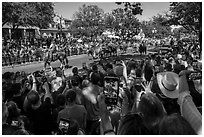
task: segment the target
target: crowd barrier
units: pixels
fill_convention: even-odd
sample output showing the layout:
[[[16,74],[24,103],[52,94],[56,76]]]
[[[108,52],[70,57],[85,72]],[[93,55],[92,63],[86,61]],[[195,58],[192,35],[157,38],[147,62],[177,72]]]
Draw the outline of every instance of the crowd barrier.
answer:
[[[30,63],[38,61],[43,61],[43,57],[42,56],[38,57],[37,57],[33,55],[26,55],[22,57],[18,56],[20,55],[12,56],[6,56],[2,55],[2,66],[11,66],[15,65],[24,64]],[[72,50],[68,52],[66,52],[67,57],[68,56],[79,55],[86,54],[86,50],[80,49],[81,50],[74,49],[76,50]],[[53,60],[57,60],[57,55],[55,52],[53,55]]]

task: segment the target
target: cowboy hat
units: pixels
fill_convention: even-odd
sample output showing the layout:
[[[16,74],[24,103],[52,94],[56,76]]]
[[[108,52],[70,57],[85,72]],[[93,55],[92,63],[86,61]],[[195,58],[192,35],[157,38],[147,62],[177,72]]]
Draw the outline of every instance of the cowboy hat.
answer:
[[[163,73],[158,73],[157,76],[158,85],[161,91],[166,97],[171,98],[178,98],[179,96],[179,77],[176,73],[172,72],[161,72]]]

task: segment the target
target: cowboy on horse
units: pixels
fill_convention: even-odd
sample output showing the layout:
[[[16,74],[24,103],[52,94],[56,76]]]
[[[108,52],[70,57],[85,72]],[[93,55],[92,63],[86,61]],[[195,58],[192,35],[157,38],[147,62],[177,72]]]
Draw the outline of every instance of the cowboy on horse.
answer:
[[[52,59],[51,55],[52,55],[49,50],[50,49],[46,49],[44,53],[44,70],[46,70],[46,69],[47,63],[52,71],[51,61]]]
[[[66,47],[59,48],[53,41],[52,44],[51,43],[50,48],[45,51],[44,58],[44,69],[46,69],[47,64],[49,65],[52,70],[51,63],[52,61],[59,60],[61,64],[61,66],[59,67],[64,68],[65,66],[65,69],[68,65],[68,61],[67,56],[65,52],[65,49]],[[56,53],[56,58],[53,58],[53,54]]]

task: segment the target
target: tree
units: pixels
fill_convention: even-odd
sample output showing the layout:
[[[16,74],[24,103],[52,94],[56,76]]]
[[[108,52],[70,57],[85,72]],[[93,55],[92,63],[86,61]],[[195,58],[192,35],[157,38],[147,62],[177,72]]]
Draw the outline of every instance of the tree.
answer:
[[[87,6],[84,4],[83,6],[79,8],[79,9],[73,16],[74,19],[72,24],[71,27],[71,28],[75,29],[73,28],[83,29],[89,32],[90,36],[93,36],[97,34],[102,32],[104,19],[103,17],[105,12],[96,5],[91,5]]]
[[[161,23],[167,21],[167,17],[166,19],[165,15],[157,14],[157,16],[153,16],[152,18],[153,24],[154,25],[156,30],[157,30],[157,32],[156,36],[160,37],[158,38],[168,37],[171,33],[171,27],[167,25],[164,25]]]
[[[114,27],[114,26],[115,22],[114,24],[115,20],[114,16],[110,13],[106,13],[104,16],[104,23],[106,27],[106,28],[110,28]]]
[[[176,37],[178,39],[182,38],[180,37],[183,33],[184,35],[187,34],[192,33],[188,31],[190,30],[186,30],[184,27],[181,27],[173,29],[173,33],[174,37]]]
[[[143,30],[143,31],[147,37],[154,37],[154,36],[158,38],[161,38],[169,36],[171,33],[171,27],[167,25],[162,24],[162,22],[166,21],[168,19],[163,15],[159,14],[157,15],[152,17],[152,19],[148,21],[144,21],[141,23],[141,27]],[[155,28],[156,32],[157,33],[153,32],[155,33],[152,32]]]
[[[169,19],[165,22],[163,23],[170,25],[179,25],[183,26],[183,27],[191,32],[192,32],[196,33],[199,37],[199,39],[200,45],[202,45],[202,2],[172,2],[170,5],[170,14],[167,15]]]
[[[47,28],[49,27],[49,23],[51,23],[53,22],[54,12],[53,3],[47,2],[3,2],[2,5],[2,26],[9,22],[10,26],[11,24],[14,30],[20,26],[35,26],[41,28]]]
[[[119,25],[119,28],[122,28],[122,35],[126,34],[127,36],[128,37],[132,37],[130,36],[136,35],[137,31],[138,32],[140,24],[139,21],[136,16],[137,15],[139,14],[142,15],[143,9],[141,7],[141,3],[137,2],[132,2],[134,3],[128,2],[116,2],[116,4],[121,5],[121,4],[124,5],[124,9],[120,8],[117,9],[112,12],[115,16],[118,21],[122,25]]]
[[[138,14],[142,15],[143,9],[141,7],[141,3],[139,2],[132,2],[134,3],[128,2],[117,2],[115,3],[119,5],[123,4],[124,5],[124,9],[125,11],[129,11],[130,10],[131,11],[133,15],[138,15]]]
[[[35,8],[34,13],[36,13],[32,16],[35,16],[35,22],[33,23],[37,23],[33,25],[40,27],[38,28],[49,28],[49,24],[53,23],[53,19],[55,15],[54,10],[54,4],[50,2],[38,2],[36,3],[37,2],[33,3]]]

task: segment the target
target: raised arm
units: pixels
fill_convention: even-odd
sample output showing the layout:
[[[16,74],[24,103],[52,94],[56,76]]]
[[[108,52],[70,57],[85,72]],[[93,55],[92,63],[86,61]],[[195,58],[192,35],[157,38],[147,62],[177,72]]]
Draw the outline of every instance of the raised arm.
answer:
[[[196,107],[194,103],[190,94],[190,93],[186,77],[186,75],[191,73],[191,72],[187,70],[180,72],[179,89],[180,94],[178,99],[177,101],[180,106],[181,114],[189,123],[195,131],[198,134],[202,134],[202,116],[201,114]]]
[[[100,111],[101,119],[101,132],[105,135],[115,135],[112,124],[111,125],[111,121],[108,110],[107,111],[107,107],[105,103],[105,96],[104,94],[100,94],[97,99],[98,99]]]

